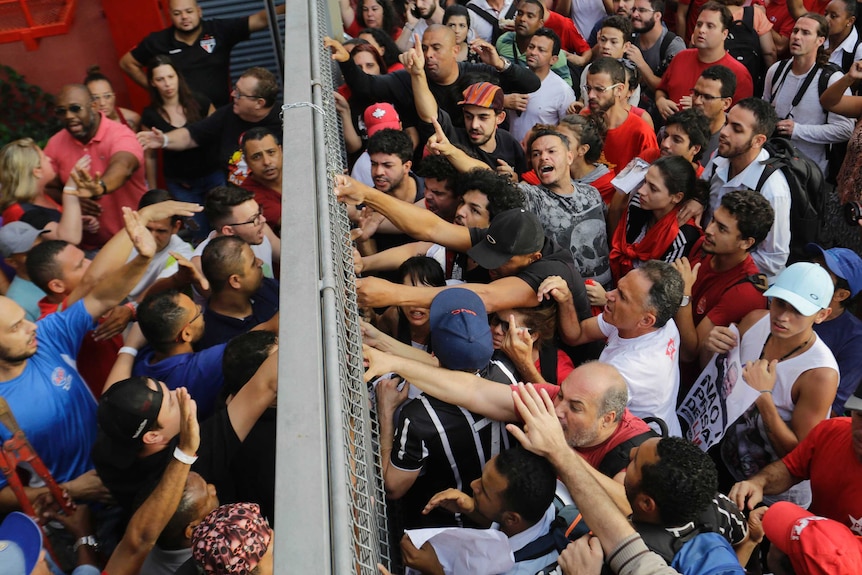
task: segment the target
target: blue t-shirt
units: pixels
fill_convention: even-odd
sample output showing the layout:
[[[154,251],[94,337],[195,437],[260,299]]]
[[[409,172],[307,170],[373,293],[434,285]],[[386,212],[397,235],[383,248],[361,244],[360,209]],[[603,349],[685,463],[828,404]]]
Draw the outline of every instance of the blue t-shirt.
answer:
[[[186,353],[166,358],[156,363],[152,363],[154,352],[150,347],[144,348],[136,359],[132,372],[134,376],[148,376],[163,382],[171,390],[181,387],[186,387],[190,395],[197,403],[199,419],[203,420],[213,413],[216,399],[224,381],[222,369],[222,360],[225,344],[220,344],[195,353]]]
[[[835,319],[814,325],[814,330],[832,352],[839,366],[840,380],[835,400],[832,409],[839,414],[844,414],[844,404],[862,380],[862,324],[861,320],[847,310]]]
[[[89,455],[97,433],[96,400],[77,371],[76,359],[84,334],[95,327],[95,322],[84,306],[82,301],[78,301],[65,311],[51,314],[37,322],[37,353],[28,359],[22,375],[0,384],[0,393],[7,401],[18,423],[33,447],[57,482],[67,482],[94,468]],[[6,427],[0,426],[0,438],[5,441],[11,437]],[[5,476],[0,476],[0,489],[7,485]]]

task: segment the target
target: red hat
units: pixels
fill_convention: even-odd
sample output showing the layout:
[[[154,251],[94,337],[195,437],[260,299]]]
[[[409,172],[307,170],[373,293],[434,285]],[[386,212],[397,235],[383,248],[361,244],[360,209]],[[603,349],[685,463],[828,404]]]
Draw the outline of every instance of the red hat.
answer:
[[[797,575],[838,575],[859,573],[862,563],[862,541],[854,535],[846,525],[830,519],[813,515],[807,510],[788,502],[778,502],[769,508],[763,519],[763,526],[766,537],[779,549],[788,556]]]
[[[367,136],[370,137],[375,133],[383,129],[390,129],[401,130],[402,128],[399,115],[393,106],[388,103],[376,103],[367,107],[363,114],[363,120],[366,127]]]

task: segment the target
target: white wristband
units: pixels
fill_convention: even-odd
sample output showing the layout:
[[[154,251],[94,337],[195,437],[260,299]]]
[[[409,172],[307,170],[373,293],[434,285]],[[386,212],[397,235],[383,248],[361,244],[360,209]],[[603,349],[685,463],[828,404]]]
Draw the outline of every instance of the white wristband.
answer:
[[[162,148],[167,148],[167,147],[169,144],[169,139],[167,133],[163,133],[163,141]]]
[[[191,465],[195,463],[198,458],[197,456],[190,456],[183,452],[177,445],[173,453],[173,457],[179,461],[185,464]]]
[[[118,350],[118,355],[123,353],[128,354],[134,357],[137,357],[138,353],[138,349],[135,348],[130,346],[123,346]]]

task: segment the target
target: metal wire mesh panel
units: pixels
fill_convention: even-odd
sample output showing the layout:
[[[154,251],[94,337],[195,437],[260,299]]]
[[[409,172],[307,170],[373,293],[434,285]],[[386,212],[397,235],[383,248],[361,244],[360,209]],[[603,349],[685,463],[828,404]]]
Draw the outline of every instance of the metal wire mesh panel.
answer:
[[[332,517],[333,521],[350,520],[353,540],[354,574],[371,575],[377,572],[376,564],[379,560],[388,563],[387,523],[376,427],[372,422],[367,389],[363,379],[361,336],[356,300],[352,248],[348,241],[349,222],[344,208],[335,201],[330,189],[322,191],[328,194],[329,236],[331,258],[335,267],[336,294],[344,294],[336,311],[338,319],[337,349],[325,348],[325,353],[337,353],[340,359],[341,413],[340,429],[336,428],[334,420],[329,422],[329,442],[341,441],[345,450],[351,518]],[[331,177],[344,171],[342,128],[331,94],[334,88],[333,72],[329,52],[322,48],[322,37],[327,34],[326,25],[328,21],[325,2],[317,2],[317,27],[312,32],[313,53],[319,60],[326,156],[325,160],[327,172]],[[337,546],[347,542],[334,541]]]

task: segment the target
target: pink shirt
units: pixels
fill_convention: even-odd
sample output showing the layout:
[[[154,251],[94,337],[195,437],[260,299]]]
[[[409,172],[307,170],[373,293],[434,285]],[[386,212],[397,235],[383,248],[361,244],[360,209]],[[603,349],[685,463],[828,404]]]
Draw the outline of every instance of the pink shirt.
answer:
[[[136,210],[140,198],[147,190],[144,172],[144,159],[143,150],[137,141],[134,133],[127,127],[106,117],[102,113],[99,127],[94,137],[85,144],[75,139],[65,128],[52,136],[44,150],[61,180],[66,182],[76,162],[84,155],[89,154],[91,158],[90,172],[94,177],[96,173],[104,174],[113,155],[119,152],[128,152],[134,155],[138,161],[138,167],[125,184],[116,190],[98,199],[102,212],[99,229],[95,234],[85,233],[81,246],[89,249],[101,247],[124,226],[121,207],[126,206]]]

